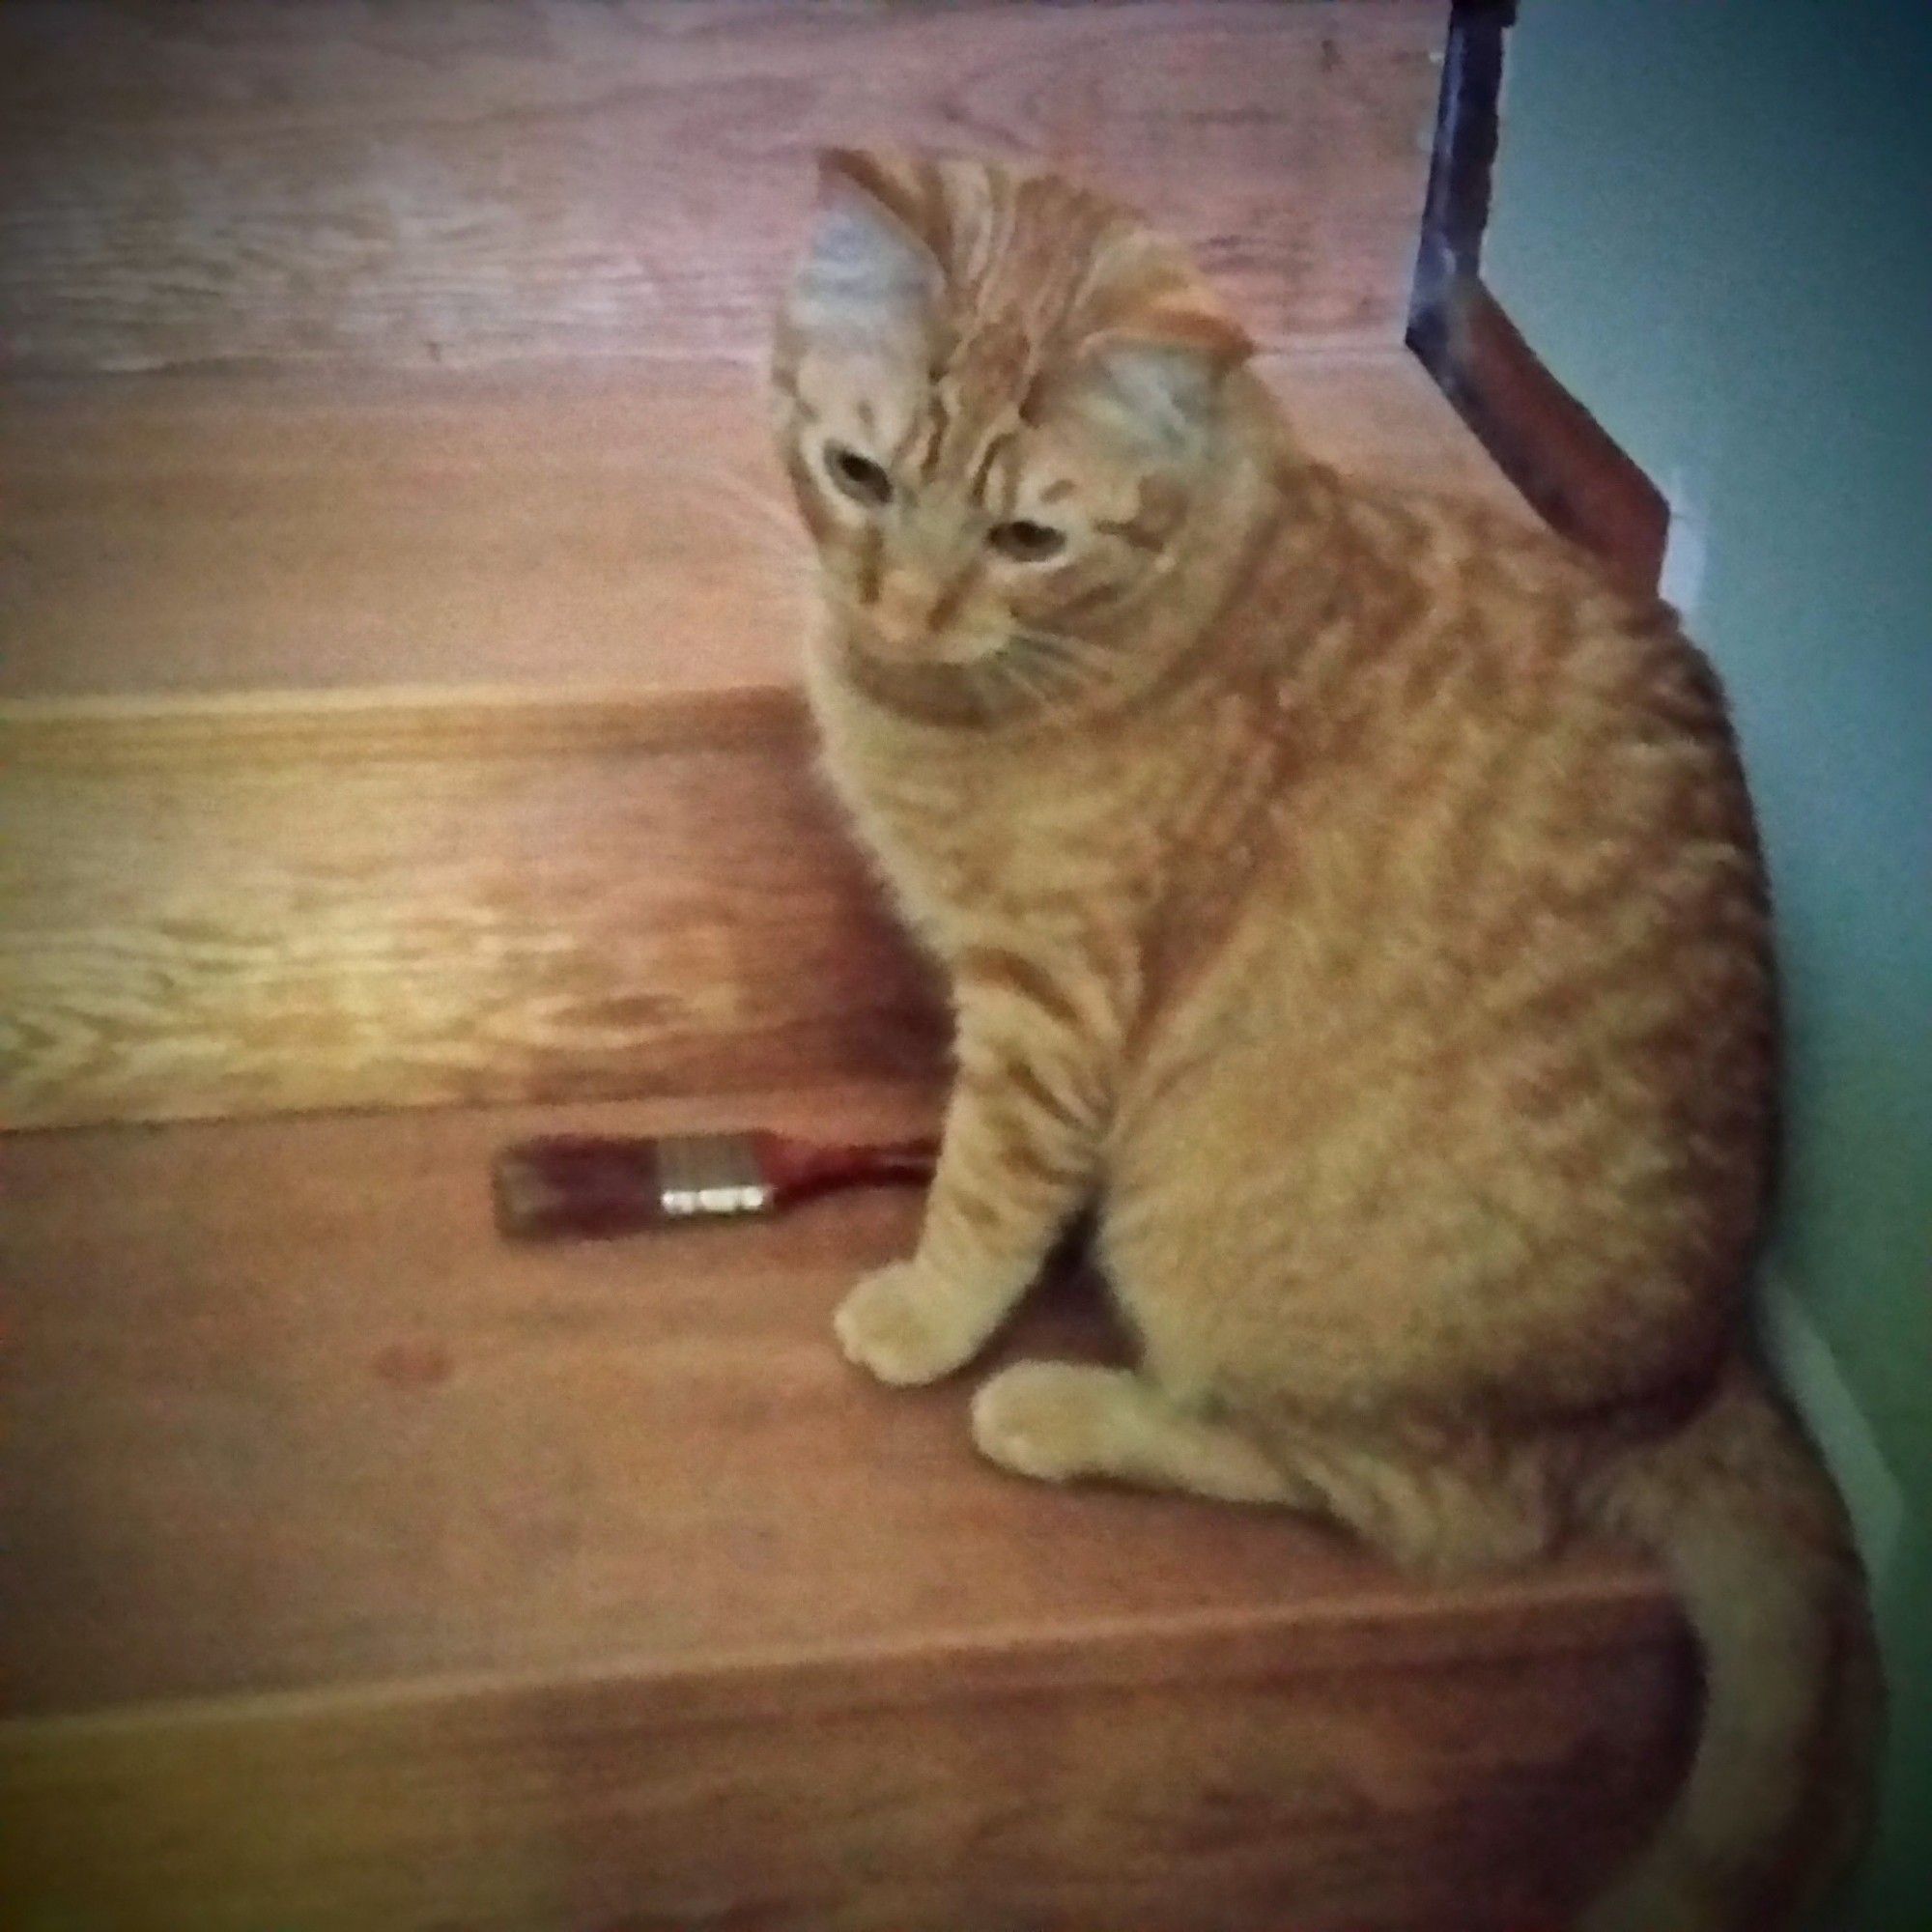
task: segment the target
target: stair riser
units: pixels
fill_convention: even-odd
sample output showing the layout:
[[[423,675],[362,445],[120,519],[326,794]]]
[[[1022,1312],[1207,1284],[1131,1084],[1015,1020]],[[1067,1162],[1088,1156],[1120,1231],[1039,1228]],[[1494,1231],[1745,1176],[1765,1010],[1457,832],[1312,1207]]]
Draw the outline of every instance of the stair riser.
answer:
[[[46,1126],[311,1110],[674,1094],[931,1072],[944,1031],[936,993],[892,923],[813,770],[810,732],[796,697],[777,691],[619,700],[450,696],[14,707],[0,716],[0,820],[11,828],[0,892],[0,1123]]]
[[[1666,1640],[1552,1653],[1525,1621],[1516,1648],[1472,1626],[1432,1653],[1388,1626],[1328,1644],[1236,1629],[1091,1639],[1074,1654],[1041,1647],[664,1677],[238,1701],[189,1714],[154,1712],[14,1727],[4,1783],[27,1897],[120,1932],[251,1932],[277,1923],[322,1932],[460,1924],[467,1932],[723,1927],[748,1932],[951,1932],[1065,1925],[1186,1932],[1280,1925],[1297,1932],[1515,1932],[1565,1923],[1578,1892],[1641,1833],[1681,1752],[1679,1654]]]

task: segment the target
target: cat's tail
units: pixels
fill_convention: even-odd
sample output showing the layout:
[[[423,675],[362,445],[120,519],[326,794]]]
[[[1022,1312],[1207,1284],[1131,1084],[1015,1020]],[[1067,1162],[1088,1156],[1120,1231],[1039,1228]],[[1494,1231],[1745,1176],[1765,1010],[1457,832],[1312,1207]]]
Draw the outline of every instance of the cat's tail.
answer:
[[[1675,1583],[1702,1655],[1706,1697],[1700,1740],[1683,1788],[1650,1849],[1582,1918],[1578,1932],[1778,1932],[1797,1923],[1857,1853],[1866,1830],[1883,1719],[1883,1690],[1866,1587],[1840,1497],[1807,1440],[1742,1360],[1725,1371],[1711,1401],[1679,1433],[1630,1450],[1586,1501],[1595,1525],[1656,1551]]]

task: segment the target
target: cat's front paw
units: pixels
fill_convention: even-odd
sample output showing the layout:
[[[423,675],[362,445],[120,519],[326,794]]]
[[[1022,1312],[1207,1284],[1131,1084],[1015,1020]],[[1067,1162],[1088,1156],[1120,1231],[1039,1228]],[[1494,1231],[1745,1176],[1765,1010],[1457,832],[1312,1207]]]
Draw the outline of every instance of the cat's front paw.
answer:
[[[966,1363],[985,1340],[985,1325],[956,1291],[934,1278],[916,1262],[890,1264],[864,1278],[847,1295],[835,1314],[833,1328],[845,1358],[891,1385],[909,1386],[936,1380]]]

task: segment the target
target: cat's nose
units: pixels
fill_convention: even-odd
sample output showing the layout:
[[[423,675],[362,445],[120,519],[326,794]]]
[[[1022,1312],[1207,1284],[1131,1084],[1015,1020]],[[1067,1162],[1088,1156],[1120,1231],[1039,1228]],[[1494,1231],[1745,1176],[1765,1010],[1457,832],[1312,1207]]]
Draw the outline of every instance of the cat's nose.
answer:
[[[902,573],[890,573],[883,579],[867,615],[880,646],[895,654],[912,655],[931,635],[935,615],[933,595],[919,580]]]

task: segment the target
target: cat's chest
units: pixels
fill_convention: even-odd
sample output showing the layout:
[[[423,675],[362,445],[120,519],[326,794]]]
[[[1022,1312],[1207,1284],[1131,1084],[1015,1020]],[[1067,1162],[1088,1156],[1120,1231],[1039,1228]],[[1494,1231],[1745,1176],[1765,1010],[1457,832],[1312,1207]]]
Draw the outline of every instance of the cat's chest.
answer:
[[[953,930],[989,919],[1025,919],[1032,907],[1065,908],[1069,901],[1103,896],[1116,890],[1122,859],[1132,838],[1117,806],[1066,786],[1001,783],[990,774],[953,784],[885,782],[868,793],[867,829],[890,875],[917,917]]]

